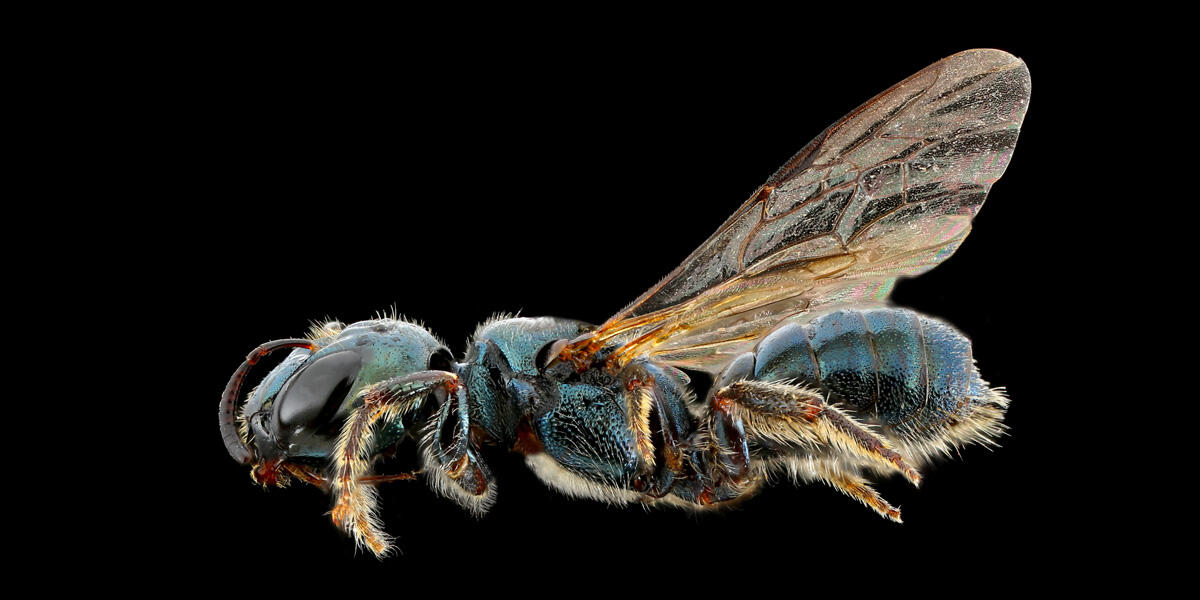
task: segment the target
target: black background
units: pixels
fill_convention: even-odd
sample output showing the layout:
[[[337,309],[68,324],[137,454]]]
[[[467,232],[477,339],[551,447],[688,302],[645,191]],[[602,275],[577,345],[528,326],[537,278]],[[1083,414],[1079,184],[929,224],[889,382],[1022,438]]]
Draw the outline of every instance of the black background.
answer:
[[[368,581],[408,574],[468,590],[560,572],[588,586],[622,586],[635,581],[676,589],[756,578],[796,580],[847,570],[924,583],[954,574],[970,578],[1025,577],[1080,543],[1074,526],[1092,500],[1073,488],[1065,436],[1074,408],[1065,400],[1064,347],[1081,317],[1062,308],[1070,282],[1050,258],[1073,252],[1058,230],[1070,213],[1061,196],[1061,154],[1080,111],[1075,51],[1026,34],[958,33],[887,42],[713,32],[630,47],[618,31],[582,42],[561,31],[537,37],[468,40],[450,27],[437,41],[405,41],[407,36],[309,30],[259,37],[260,30],[202,35],[185,51],[163,58],[139,46],[145,94],[129,101],[144,177],[135,190],[152,222],[119,244],[134,279],[96,293],[116,298],[136,288],[135,304],[147,307],[138,323],[166,340],[147,370],[165,376],[148,426],[134,425],[164,464],[152,468],[155,518],[136,521],[147,559],[298,590],[334,578]],[[940,58],[971,47],[999,47],[1025,59],[1032,73],[1032,101],[1010,169],[996,185],[962,248],[936,270],[897,286],[893,302],[948,321],[971,337],[983,377],[1010,392],[1009,433],[998,450],[973,447],[928,469],[920,491],[895,478],[877,483],[882,495],[903,508],[905,525],[892,524],[826,486],[778,484],[733,509],[707,514],[610,506],[556,495],[527,471],[516,454],[489,454],[499,485],[498,503],[478,521],[416,481],[383,488],[383,517],[403,553],[382,562],[361,553],[327,521],[328,499],[314,488],[261,491],[225,454],[212,413],[224,382],[248,350],[266,340],[299,335],[316,319],[360,320],[392,307],[427,326],[459,353],[476,324],[500,311],[601,321],[662,277],[709,235],[764,179],[822,129],[870,97]]]

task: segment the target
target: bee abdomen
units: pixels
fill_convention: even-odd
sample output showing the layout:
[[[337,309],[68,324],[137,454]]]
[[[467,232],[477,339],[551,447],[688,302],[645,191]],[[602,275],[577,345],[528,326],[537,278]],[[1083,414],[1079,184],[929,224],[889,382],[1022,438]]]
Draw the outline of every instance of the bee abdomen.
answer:
[[[883,426],[884,430],[916,438],[925,437],[972,415],[979,405],[1003,398],[988,388],[975,367],[969,339],[948,325],[905,309],[877,308],[873,309],[847,309],[823,315],[806,324],[790,324],[776,330],[759,342],[753,379],[766,381],[794,379],[801,385],[819,388],[829,400],[850,408],[867,421]]]

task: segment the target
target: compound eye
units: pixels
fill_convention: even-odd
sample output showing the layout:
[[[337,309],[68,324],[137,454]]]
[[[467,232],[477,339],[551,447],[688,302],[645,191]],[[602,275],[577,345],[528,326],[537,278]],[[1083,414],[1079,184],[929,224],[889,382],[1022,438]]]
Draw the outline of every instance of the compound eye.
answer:
[[[303,368],[281,393],[278,416],[280,424],[284,430],[302,426],[318,426],[332,419],[349,392],[361,366],[361,357],[355,351],[345,351],[323,357]]]

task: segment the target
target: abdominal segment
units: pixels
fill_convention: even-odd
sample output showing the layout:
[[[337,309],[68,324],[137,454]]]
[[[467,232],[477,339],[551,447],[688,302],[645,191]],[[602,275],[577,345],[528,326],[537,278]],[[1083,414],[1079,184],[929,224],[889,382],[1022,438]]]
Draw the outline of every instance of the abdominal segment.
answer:
[[[950,447],[972,442],[988,442],[1002,430],[1003,408],[1008,404],[1001,391],[990,389],[975,367],[969,340],[951,326],[909,310],[894,308],[845,309],[824,315],[804,324],[788,324],[772,332],[758,344],[753,379],[761,381],[789,380],[821,391],[828,401],[853,410],[862,420],[878,426],[883,434],[897,441],[915,443],[916,455],[950,451]]]

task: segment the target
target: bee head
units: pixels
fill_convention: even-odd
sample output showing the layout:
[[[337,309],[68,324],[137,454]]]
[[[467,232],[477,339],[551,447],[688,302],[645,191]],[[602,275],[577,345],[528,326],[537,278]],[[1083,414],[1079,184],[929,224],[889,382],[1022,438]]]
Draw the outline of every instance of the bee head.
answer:
[[[335,321],[314,326],[307,338],[271,341],[252,352],[231,378],[220,403],[221,430],[227,450],[236,462],[252,465],[251,478],[264,485],[286,485],[292,475],[308,473],[317,478],[334,451],[341,427],[364,391],[375,383],[429,369],[453,370],[453,360],[447,348],[423,327],[394,318],[382,318],[345,325]],[[239,412],[236,408],[241,386],[251,367],[266,354],[285,347],[293,351],[254,388]],[[398,421],[376,439],[376,449],[383,450],[405,435],[403,424]]]

